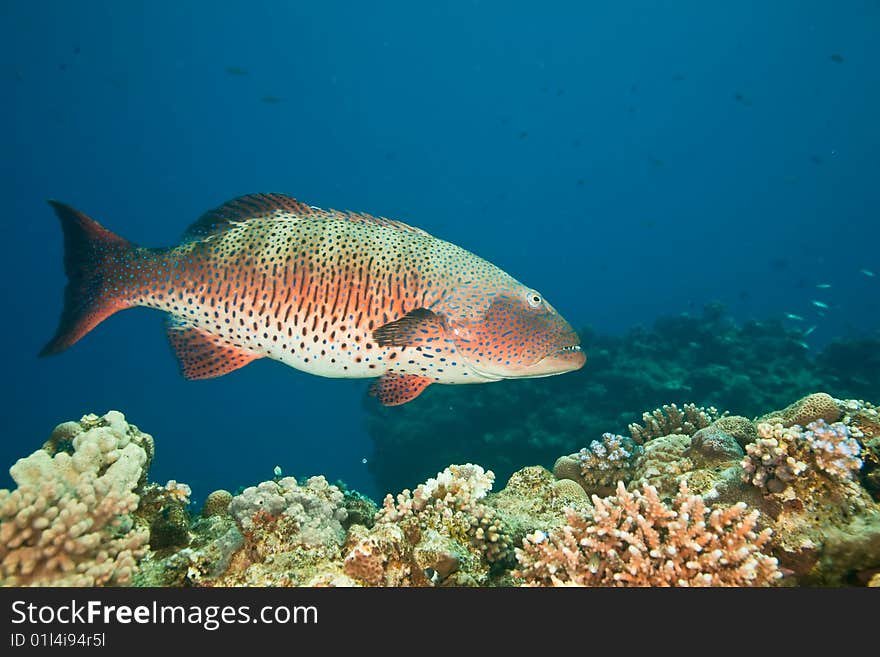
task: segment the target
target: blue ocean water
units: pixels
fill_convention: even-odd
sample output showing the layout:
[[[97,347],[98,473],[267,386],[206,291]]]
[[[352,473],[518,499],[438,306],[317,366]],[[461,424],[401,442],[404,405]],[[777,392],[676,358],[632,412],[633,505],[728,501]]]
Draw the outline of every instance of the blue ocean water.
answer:
[[[836,336],[880,327],[880,154],[879,3],[741,2],[722,7],[699,2],[535,3],[511,2],[409,3],[157,2],[151,3],[6,1],[0,8],[0,86],[3,90],[4,257],[1,262],[4,361],[0,487],[8,485],[7,465],[36,449],[57,422],[115,408],[158,439],[151,479],[186,481],[200,498],[218,486],[231,489],[272,477],[273,466],[298,476],[321,473],[377,496],[365,461],[374,457],[364,427],[364,381],[321,379],[263,360],[218,380],[184,382],[165,339],[160,313],[139,309],[117,314],[62,355],[38,360],[36,354],[55,331],[64,285],[61,233],[46,198],[69,202],[131,241],[150,246],[171,245],[200,213],[242,193],[280,191],[317,206],[364,211],[406,221],[475,252],[540,291],[573,324],[611,333],[720,300],[740,320],[796,314],[817,327],[808,340],[814,349]]]

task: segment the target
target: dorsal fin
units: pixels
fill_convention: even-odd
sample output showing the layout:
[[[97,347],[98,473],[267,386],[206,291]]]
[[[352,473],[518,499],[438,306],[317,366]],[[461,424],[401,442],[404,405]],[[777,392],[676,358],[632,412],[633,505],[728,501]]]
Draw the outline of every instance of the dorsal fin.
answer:
[[[324,211],[304,204],[291,197],[280,194],[268,193],[270,194],[253,194],[235,198],[204,214],[195,222],[188,227],[184,235],[184,239],[199,239],[224,232],[237,223],[253,219],[273,219],[290,220],[312,218],[325,215]]]
[[[186,229],[184,239],[195,240],[218,234],[241,222],[255,219],[292,221],[310,219],[320,219],[345,221],[391,227],[400,230],[426,235],[425,231],[398,221],[363,213],[343,212],[332,210],[326,210],[308,205],[286,195],[274,193],[258,193],[235,198],[214,209],[207,212]]]

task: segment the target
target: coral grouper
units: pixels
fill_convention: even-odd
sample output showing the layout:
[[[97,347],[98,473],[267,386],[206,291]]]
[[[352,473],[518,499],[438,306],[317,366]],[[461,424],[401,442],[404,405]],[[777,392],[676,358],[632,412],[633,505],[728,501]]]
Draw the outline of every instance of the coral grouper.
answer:
[[[256,194],[235,199],[204,215],[189,228],[181,244],[170,248],[143,248],[130,243],[69,206],[51,201],[64,230],[67,283],[64,309],[56,335],[41,354],[62,352],[114,312],[139,305],[168,312],[167,332],[185,377],[192,379],[217,377],[265,356],[301,370],[326,377],[381,377],[370,390],[384,405],[400,405],[417,397],[430,383],[462,384],[559,374],[582,367],[586,359],[574,330],[538,292],[519,283],[499,268],[461,248],[400,222],[358,213],[322,210],[279,194]]]

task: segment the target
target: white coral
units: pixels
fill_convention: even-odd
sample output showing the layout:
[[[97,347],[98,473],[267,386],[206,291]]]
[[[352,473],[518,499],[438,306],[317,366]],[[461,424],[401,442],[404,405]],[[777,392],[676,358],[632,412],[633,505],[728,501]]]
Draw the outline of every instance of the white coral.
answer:
[[[73,422],[61,425],[66,436],[72,435],[73,454],[62,451],[52,456],[42,448],[13,465],[9,472],[18,487],[14,490],[0,490],[0,585],[50,585],[83,586],[127,583],[136,569],[148,539],[147,531],[135,527],[132,515],[140,500],[135,491],[148,459],[144,444],[153,439],[129,426],[120,412],[110,411],[102,418],[87,416],[81,420],[78,430]],[[133,436],[139,436],[138,442],[131,441]]]
[[[271,516],[288,517],[297,523],[299,538],[303,544],[316,545],[331,542],[342,543],[345,533],[341,523],[347,519],[347,512],[343,505],[344,495],[337,487],[329,484],[323,476],[316,476],[308,479],[304,485],[300,485],[294,477],[285,477],[277,481],[265,481],[255,486],[249,487],[233,498],[229,505],[229,512],[246,531],[253,528],[255,515],[261,511]]]

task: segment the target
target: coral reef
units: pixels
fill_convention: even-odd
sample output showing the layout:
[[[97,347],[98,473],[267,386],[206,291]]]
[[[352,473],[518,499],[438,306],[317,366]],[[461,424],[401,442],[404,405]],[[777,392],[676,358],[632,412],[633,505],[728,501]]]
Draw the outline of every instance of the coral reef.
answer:
[[[117,585],[129,583],[145,551],[149,532],[136,524],[134,515],[139,503],[138,485],[145,476],[153,450],[152,438],[126,422],[122,413],[111,411],[102,417],[87,415],[77,423],[67,422],[56,428],[45,447],[18,461],[10,470],[17,489],[0,491],[0,585],[59,585],[66,586]]]
[[[285,477],[275,481],[265,481],[255,486],[249,487],[231,500],[228,510],[245,532],[276,523],[283,524],[288,532],[296,534],[296,542],[320,546],[329,542],[341,543],[345,534],[342,524],[348,515],[343,504],[344,496],[338,487],[330,485],[322,475],[308,478],[304,485],[300,485],[294,477]]]
[[[814,470],[820,471],[833,478],[852,479],[862,467],[862,461],[859,457],[861,448],[857,440],[851,436],[848,426],[841,422],[828,425],[825,420],[820,419],[809,423],[805,432],[796,424],[786,428],[780,422],[774,425],[764,422],[758,424],[758,439],[747,447],[747,455],[743,460],[744,480],[772,494],[788,492],[796,480],[812,466]]]
[[[569,510],[566,514],[566,525],[549,533],[537,532],[527,537],[522,548],[515,551],[520,567],[514,574],[530,585],[550,586],[768,586],[781,576],[776,559],[761,551],[769,542],[772,530],[757,530],[759,511],[749,511],[744,503],[710,510],[700,496],[691,495],[684,483],[670,506],[664,504],[652,486],[631,493],[620,483],[614,496],[605,498],[593,497],[594,511],[588,517]]]
[[[827,393],[820,392],[808,395],[798,400],[781,411],[777,411],[766,414],[757,420],[769,424],[780,424],[786,428],[794,425],[803,426],[818,420],[823,420],[828,423],[835,423],[843,413],[837,401]]]
[[[560,457],[554,465],[553,472],[558,479],[572,480],[580,484],[587,494],[607,495],[612,491],[619,480],[630,480],[634,464],[644,449],[631,438],[609,433],[604,433],[601,441],[592,441],[588,448],[583,448],[576,454]]]
[[[800,449],[798,443],[802,435],[799,427],[784,428],[781,424],[772,425],[768,423],[760,423],[758,427],[758,439],[747,447],[747,457],[743,459],[744,480],[759,488],[765,489],[769,493],[781,493],[789,489],[789,484],[808,468],[807,464],[797,458]]]
[[[649,413],[643,413],[642,418],[644,426],[634,423],[627,425],[633,440],[639,444],[658,437],[675,434],[693,435],[697,430],[706,427],[719,417],[717,409],[713,407],[706,408],[698,407],[692,403],[686,403],[681,410],[674,403],[663,406]]]
[[[449,463],[468,461],[483,464],[503,480],[526,463],[550,467],[560,455],[573,454],[603,432],[626,433],[627,424],[640,422],[641,412],[674,402],[682,409],[685,402],[725,410],[744,418],[755,418],[820,389],[838,397],[872,399],[880,388],[880,365],[869,367],[862,363],[877,364],[880,340],[836,341],[817,354],[802,347],[802,331],[785,327],[782,320],[735,322],[717,305],[710,305],[702,312],[659,318],[652,327],[638,327],[621,336],[600,335],[588,328],[579,331],[588,360],[585,368],[561,377],[503,382],[478,386],[432,386],[413,404],[387,409],[364,399],[368,431],[376,449],[368,465],[380,491],[399,490],[442,469]],[[425,435],[443,435],[429,450],[419,448]],[[745,446],[750,436],[721,426]],[[830,355],[846,351],[846,367]]]
[[[219,489],[210,493],[206,498],[201,511],[201,516],[208,517],[218,515],[225,515],[229,513],[229,506],[233,497],[231,493],[223,489]]]
[[[142,489],[136,515],[149,529],[149,543],[152,550],[186,546],[189,541],[190,517],[188,511],[191,492],[189,486],[170,480],[164,487],[157,484],[148,484]]]
[[[352,544],[345,558],[345,570],[348,575],[368,585],[384,584],[421,586],[442,584],[479,585],[488,579],[491,564],[506,559],[510,550],[504,527],[493,509],[482,504],[494,481],[494,474],[475,464],[450,466],[412,491],[406,490],[396,496],[387,495],[373,528]]]
[[[233,495],[223,490],[211,492],[199,514],[190,513],[190,487],[172,480],[163,485],[147,481],[154,440],[113,412],[59,425],[42,448],[10,468],[18,488],[0,492],[0,571],[4,585],[44,584],[166,586],[412,586],[424,587],[541,585],[638,586],[875,585],[880,566],[880,506],[877,502],[878,410],[868,402],[813,393],[756,421],[696,407],[667,405],[647,415],[637,439],[609,433],[557,461],[553,473],[538,465],[518,469],[496,493],[494,472],[474,463],[448,466],[413,489],[386,496],[380,507],[367,497],[317,476],[301,479],[277,476]]]

